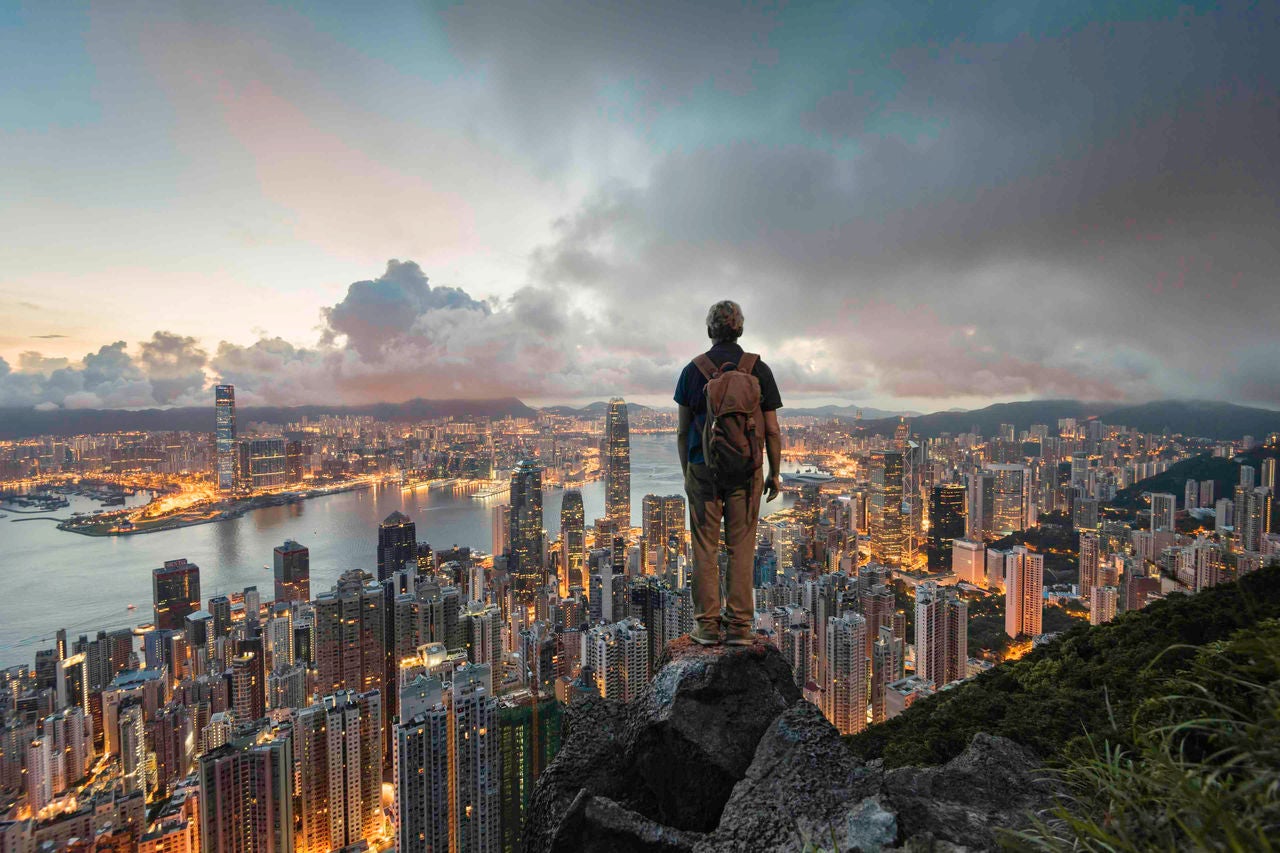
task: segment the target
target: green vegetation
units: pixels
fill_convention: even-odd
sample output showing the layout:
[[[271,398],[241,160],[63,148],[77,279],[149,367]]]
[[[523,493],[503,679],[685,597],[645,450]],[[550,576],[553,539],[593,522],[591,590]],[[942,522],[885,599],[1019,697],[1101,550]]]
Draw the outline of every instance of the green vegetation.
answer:
[[[1021,544],[1032,550],[1043,554],[1045,558],[1045,584],[1074,583],[1078,581],[1078,557],[1079,537],[1069,522],[1064,525],[1049,523],[1043,518],[1038,526],[1014,533],[989,543],[987,547],[1005,550]]]
[[[1271,850],[1280,834],[1280,621],[1270,620],[1236,633],[1229,641],[1202,646],[1186,669],[1159,683],[1155,695],[1138,706],[1129,727],[1118,717],[1109,731],[1096,733],[1055,775],[1065,795],[1049,820],[1038,820],[1030,831],[1006,834],[1001,840],[1009,849],[1126,851],[1149,850]]]
[[[978,731],[1010,737],[1056,765],[1089,750],[1089,735],[1110,737],[1117,748],[1136,752],[1136,736],[1124,727],[1167,680],[1192,664],[1200,646],[1221,641],[1265,619],[1280,618],[1280,567],[1272,567],[1193,596],[1174,595],[1141,611],[1122,614],[1112,624],[1101,626],[1075,625],[1056,641],[931,698],[917,702],[900,716],[847,739],[851,749],[865,759],[883,758],[888,766],[941,764],[961,753]],[[1113,732],[1113,721],[1120,721],[1121,733]]]
[[[1235,486],[1239,481],[1240,464],[1229,459],[1204,454],[1172,464],[1165,472],[1138,482],[1118,492],[1108,506],[1126,517],[1132,517],[1139,510],[1149,510],[1149,504],[1141,495],[1150,492],[1175,494],[1181,507],[1186,480],[1193,479],[1198,481],[1213,480],[1215,497],[1230,497]]]
[[[1009,645],[1010,639],[1005,632],[1005,595],[994,594],[975,600],[969,600],[968,643],[968,653],[970,657],[991,659],[1001,657]]]

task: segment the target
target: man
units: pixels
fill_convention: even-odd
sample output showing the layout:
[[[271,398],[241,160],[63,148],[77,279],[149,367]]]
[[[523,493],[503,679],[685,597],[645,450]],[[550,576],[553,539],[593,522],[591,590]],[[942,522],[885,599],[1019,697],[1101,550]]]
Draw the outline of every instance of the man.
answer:
[[[759,468],[744,486],[727,489],[719,487],[708,465],[702,444],[707,414],[707,361],[698,358],[683,369],[673,398],[679,407],[678,450],[690,509],[694,564],[692,590],[697,625],[690,637],[704,646],[720,643],[722,622],[729,645],[750,645],[753,641],[752,569],[762,488],[770,502],[777,497],[781,441],[776,411],[783,406],[774,376],[765,362],[755,359],[749,373],[758,380],[768,477]],[[714,344],[705,355],[717,371],[744,358],[744,350],[737,343],[745,324],[739,304],[725,300],[712,305],[706,320],[707,332]],[[724,596],[721,589],[718,554],[722,522],[726,528],[725,540],[729,557]]]

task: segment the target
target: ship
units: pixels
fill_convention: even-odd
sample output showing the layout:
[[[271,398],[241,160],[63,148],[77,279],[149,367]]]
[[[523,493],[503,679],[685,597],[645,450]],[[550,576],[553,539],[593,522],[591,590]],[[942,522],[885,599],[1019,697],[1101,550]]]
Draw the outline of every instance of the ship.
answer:
[[[782,483],[788,485],[823,484],[836,478],[831,473],[810,467],[806,469],[792,472],[781,472]]]

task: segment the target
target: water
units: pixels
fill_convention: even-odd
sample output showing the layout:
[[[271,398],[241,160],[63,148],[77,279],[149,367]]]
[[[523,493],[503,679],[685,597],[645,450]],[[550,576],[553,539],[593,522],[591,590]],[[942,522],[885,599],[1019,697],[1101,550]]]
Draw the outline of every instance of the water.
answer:
[[[87,498],[71,497],[71,506],[42,516],[46,520],[12,521],[38,517],[8,513],[0,526],[0,667],[33,662],[36,649],[51,647],[56,630],[64,626],[73,640],[81,634],[130,626],[151,620],[151,570],[171,559],[184,558],[200,566],[202,599],[257,584],[264,601],[274,596],[273,572],[262,568],[273,563],[273,548],[292,538],[310,548],[312,595],[329,589],[343,571],[355,568],[376,572],[376,525],[394,510],[405,512],[416,524],[417,538],[440,550],[456,544],[491,551],[491,508],[502,501],[481,501],[446,490],[405,491],[396,486],[344,493],[250,512],[238,518],[169,531],[121,537],[89,537],[56,529],[54,520],[101,507]],[[632,523],[640,525],[641,498],[646,494],[684,494],[672,434],[632,436]],[[587,524],[604,514],[604,484],[598,480],[582,487]],[[544,491],[544,517],[549,536],[558,535],[561,489]],[[767,512],[790,504],[786,497],[764,507]]]

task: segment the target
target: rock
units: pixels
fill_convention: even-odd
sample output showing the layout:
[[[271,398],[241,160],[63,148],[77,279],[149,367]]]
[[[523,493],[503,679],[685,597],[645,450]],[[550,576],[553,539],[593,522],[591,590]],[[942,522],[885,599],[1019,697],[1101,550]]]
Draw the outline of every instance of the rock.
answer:
[[[715,829],[734,786],[746,775],[761,738],[778,715],[801,700],[789,665],[773,645],[762,642],[742,647],[724,646],[702,647],[686,637],[669,644],[653,681],[631,707],[627,741],[628,763],[646,794],[635,801],[652,800],[653,808],[639,807],[648,816],[672,827],[704,833]]]
[[[558,825],[550,846],[551,853],[690,853],[701,836],[662,825],[630,810],[608,798],[589,794],[583,789],[571,804],[563,819]]]
[[[624,736],[627,707],[624,703],[606,701],[594,696],[587,696],[576,701],[566,709],[562,746],[555,758],[539,776],[530,801],[523,830],[524,850],[528,853],[543,853],[550,850],[559,825],[568,815],[569,809],[581,792],[618,799],[626,799],[629,790],[635,787],[622,761],[623,752],[620,746]]]
[[[838,850],[875,849],[893,842],[898,831],[893,813],[885,811],[874,797],[879,790],[882,776],[878,769],[865,767],[843,744],[838,732],[813,704],[803,700],[779,714],[761,739],[751,765],[725,805],[718,829],[697,848],[698,853],[724,853],[745,849],[757,851],[801,851],[809,843],[828,847],[834,840]]]
[[[998,828],[1019,828],[1028,825],[1027,814],[1048,808],[1052,803],[1054,788],[1044,780],[1040,762],[1027,750],[1009,739],[978,732],[964,752],[942,767],[900,768],[886,772],[883,787],[885,799],[898,816],[902,839],[930,839],[976,849],[994,849],[999,846],[994,831]]]

